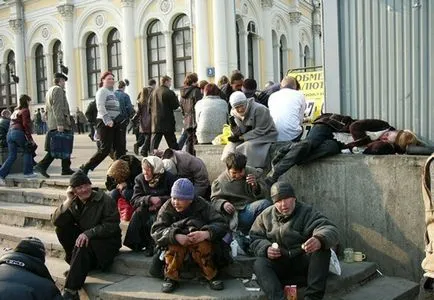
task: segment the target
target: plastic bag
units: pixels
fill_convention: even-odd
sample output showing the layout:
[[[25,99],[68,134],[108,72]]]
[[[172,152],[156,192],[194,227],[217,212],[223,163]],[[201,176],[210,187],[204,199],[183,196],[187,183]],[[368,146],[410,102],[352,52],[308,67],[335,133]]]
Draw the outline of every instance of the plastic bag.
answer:
[[[216,136],[212,142],[213,145],[226,145],[228,142],[228,137],[232,135],[230,125],[226,124],[224,124],[223,127],[222,134]]]
[[[330,249],[331,253],[330,260],[329,268],[329,272],[330,272],[336,275],[340,276],[341,274],[341,269],[339,261],[335,252],[333,251],[335,250]]]
[[[117,202],[117,205],[120,216],[121,221],[129,221],[131,218],[134,211],[134,209],[130,203],[125,199],[123,198],[119,198]]]

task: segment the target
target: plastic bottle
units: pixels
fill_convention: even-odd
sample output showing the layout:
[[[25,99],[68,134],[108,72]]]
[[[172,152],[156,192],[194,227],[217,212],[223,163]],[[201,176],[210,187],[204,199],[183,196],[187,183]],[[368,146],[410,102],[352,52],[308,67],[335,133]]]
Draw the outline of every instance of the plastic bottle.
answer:
[[[231,249],[231,253],[232,257],[236,257],[237,256],[238,246],[238,242],[235,240],[233,240],[230,245]]]

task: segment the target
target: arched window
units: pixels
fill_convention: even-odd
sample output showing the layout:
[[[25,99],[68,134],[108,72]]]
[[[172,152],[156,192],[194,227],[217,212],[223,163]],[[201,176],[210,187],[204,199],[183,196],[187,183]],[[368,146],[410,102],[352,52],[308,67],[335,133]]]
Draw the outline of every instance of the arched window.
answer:
[[[122,65],[121,48],[120,35],[118,29],[112,29],[108,35],[107,46],[108,64],[108,68],[113,74],[118,81],[123,79],[122,74]]]
[[[280,80],[283,79],[285,72],[286,64],[285,66],[284,59],[284,43],[283,37],[280,38],[279,47],[279,60],[280,70]]]
[[[236,22],[236,42],[237,60],[237,69],[240,70],[241,70],[240,50],[240,32],[238,22]]]
[[[45,97],[47,89],[47,75],[46,62],[43,47],[40,43],[36,48],[35,53],[36,76],[37,96],[37,103],[44,103],[45,101]]]
[[[173,47],[174,73],[174,84],[175,88],[182,87],[184,79],[187,74],[192,71],[191,48],[190,21],[186,15],[181,15],[174,21],[172,39]]]
[[[94,97],[98,88],[100,72],[101,72],[100,67],[100,56],[99,51],[98,40],[95,33],[91,33],[88,37],[86,41],[86,54],[87,70],[88,92],[88,97],[90,98]]]
[[[163,34],[161,30],[161,23],[159,20],[155,20],[148,26],[147,33],[147,46],[148,68],[148,79],[154,79],[158,82],[161,77],[165,75],[166,71],[166,48],[165,39]]]
[[[310,63],[310,50],[308,46],[305,46],[304,51],[304,53],[303,58],[304,56],[303,65],[304,67],[308,67],[308,66]]]
[[[305,67],[304,62],[304,55],[303,48],[300,42],[299,44],[299,67]]]
[[[248,66],[248,78],[255,78],[254,69],[254,56],[253,39],[256,33],[256,28],[255,24],[252,20],[248,25],[247,30],[248,31],[247,42]]]
[[[61,62],[60,60],[63,59],[63,53],[61,49],[61,43],[58,39],[53,46],[53,53],[52,57],[53,61],[52,66],[53,64],[53,73],[60,72],[61,72],[61,66],[60,68]]]
[[[16,84],[11,78],[11,74],[15,75],[15,62],[14,58],[15,56],[13,51],[10,51],[7,57],[7,62],[0,64],[0,104],[1,108],[10,108],[16,105]]]

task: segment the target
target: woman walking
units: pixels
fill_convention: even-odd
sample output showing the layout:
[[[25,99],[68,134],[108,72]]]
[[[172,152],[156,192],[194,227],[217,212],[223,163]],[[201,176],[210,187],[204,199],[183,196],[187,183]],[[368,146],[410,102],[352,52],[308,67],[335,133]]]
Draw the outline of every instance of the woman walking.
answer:
[[[109,155],[111,150],[113,149],[115,154],[115,159],[119,159],[125,152],[125,148],[122,144],[122,133],[120,119],[120,106],[113,89],[114,85],[114,77],[112,73],[107,71],[102,74],[100,81],[98,90],[95,97],[96,101],[97,111],[96,130],[100,140],[100,145],[96,153],[92,156],[88,162],[80,167],[80,168],[86,175],[89,170],[93,170]]]
[[[24,150],[23,158],[24,162],[23,171],[25,177],[28,178],[36,177],[37,175],[33,173],[33,158],[32,156],[37,146],[33,139],[31,134],[32,130],[32,123],[30,118],[29,103],[31,102],[31,98],[27,95],[22,95],[19,99],[19,106],[16,108],[11,116],[10,126],[7,134],[8,156],[6,160],[0,169],[0,185],[5,185],[5,177],[8,175],[13,164],[17,158],[18,146]]]
[[[134,146],[135,151],[138,155],[138,151],[139,147],[143,146],[141,149],[140,154],[144,157],[148,156],[150,151],[151,133],[151,119],[149,102],[152,94],[153,88],[151,87],[145,87],[139,95],[138,98],[138,110],[136,114],[135,119],[139,119],[137,120],[139,127],[139,134],[137,142]]]

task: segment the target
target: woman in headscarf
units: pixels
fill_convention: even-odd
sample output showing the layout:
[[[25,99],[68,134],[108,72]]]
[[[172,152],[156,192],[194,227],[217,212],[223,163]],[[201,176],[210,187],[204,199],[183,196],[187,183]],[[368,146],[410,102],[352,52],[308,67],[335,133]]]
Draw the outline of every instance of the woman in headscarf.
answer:
[[[150,234],[151,227],[155,219],[159,209],[170,196],[171,189],[175,179],[174,175],[164,170],[163,160],[156,156],[149,156],[142,159],[142,173],[135,178],[135,182],[133,195],[131,199],[131,203],[135,210],[128,227],[124,241],[124,245],[130,248],[134,251],[140,251],[146,247],[145,252],[145,256],[152,256],[154,251],[154,242]]]

